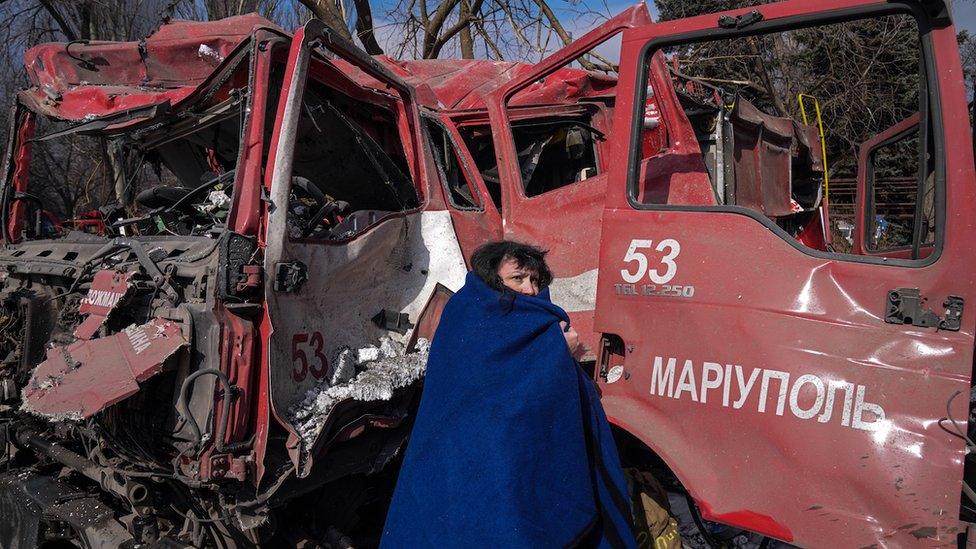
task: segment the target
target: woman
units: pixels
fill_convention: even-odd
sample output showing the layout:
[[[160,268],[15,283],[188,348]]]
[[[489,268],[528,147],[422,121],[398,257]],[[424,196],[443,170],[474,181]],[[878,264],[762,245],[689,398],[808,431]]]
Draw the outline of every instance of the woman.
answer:
[[[433,341],[422,398],[384,530],[382,547],[473,546],[512,547],[588,546],[634,547],[626,485],[608,424],[593,385],[572,357],[580,343],[565,311],[551,303],[547,286],[553,280],[542,250],[518,242],[502,241],[483,245],[472,255],[472,273],[446,306]]]

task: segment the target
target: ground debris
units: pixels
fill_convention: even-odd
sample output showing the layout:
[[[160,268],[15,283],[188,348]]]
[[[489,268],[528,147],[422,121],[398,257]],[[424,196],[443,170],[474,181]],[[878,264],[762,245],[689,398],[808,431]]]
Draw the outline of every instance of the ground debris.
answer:
[[[417,341],[416,352],[407,353],[404,346],[388,337],[383,337],[377,346],[370,346],[358,349],[343,349],[332,362],[334,369],[332,374],[307,392],[305,398],[288,410],[288,419],[296,429],[305,447],[310,447],[319,433],[333,408],[342,401],[349,399],[364,401],[390,400],[395,390],[409,385],[421,378],[425,372],[429,348],[429,343],[424,338]]]

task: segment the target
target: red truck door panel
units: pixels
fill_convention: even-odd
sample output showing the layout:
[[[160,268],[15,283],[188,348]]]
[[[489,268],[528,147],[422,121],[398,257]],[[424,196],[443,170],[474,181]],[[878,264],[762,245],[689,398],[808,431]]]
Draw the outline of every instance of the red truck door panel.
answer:
[[[298,431],[294,413],[314,386],[349,384],[353,373],[342,374],[340,353],[380,344],[385,336],[403,344],[439,285],[455,291],[462,285],[466,270],[448,211],[430,211],[430,194],[439,189],[422,183],[433,179],[420,146],[421,123],[412,88],[366,54],[332,35],[320,22],[314,20],[297,33],[289,58],[268,171],[270,200],[265,253],[266,334],[269,380],[266,388],[274,415],[291,434],[287,447],[301,477],[309,474],[316,442],[332,423],[328,417],[321,417],[316,428]],[[367,85],[357,84],[330,58],[315,49],[322,45],[375,79]]]
[[[588,132],[593,142],[586,154],[593,154],[593,173],[586,167],[573,177],[564,178],[559,187],[536,187],[526,167],[546,152],[528,150],[522,137],[533,127],[545,124],[564,124],[562,116],[556,121],[551,113],[540,112],[538,117],[530,121],[513,122],[509,104],[516,94],[565,66],[627,28],[650,23],[650,18],[645,4],[640,4],[622,12],[533,67],[524,75],[493,91],[486,97],[501,181],[505,237],[536,244],[550,250],[547,260],[555,278],[551,287],[552,300],[567,310],[586,348],[591,351],[596,348],[597,338],[592,328],[592,313],[595,303],[595,288],[601,217],[606,190],[604,147],[600,143],[610,132],[606,107],[597,110],[595,102],[593,112],[572,118],[588,126],[598,126],[597,131],[589,131],[585,126],[554,128],[553,136],[565,135],[564,143],[574,142],[569,132]],[[588,353],[584,359],[595,355]]]
[[[959,56],[952,24],[937,12],[901,5],[848,0],[820,2],[787,2],[645,26],[624,32],[606,205],[603,217],[595,329],[621,344],[601,362],[600,388],[610,421],[636,436],[667,462],[708,518],[805,546],[838,547],[955,545],[966,444],[952,431],[949,414],[966,430],[976,317],[969,308],[976,297],[974,223],[970,208],[976,199],[972,146]],[[935,188],[936,235],[931,252],[916,255],[839,253],[806,248],[781,222],[739,205],[684,202],[655,203],[641,198],[649,177],[667,180],[671,190],[708,181],[701,171],[645,173],[669,155],[685,154],[687,143],[673,138],[660,158],[641,167],[640,149],[643,103],[649,78],[658,101],[673,93],[670,74],[647,68],[650,56],[677,43],[721,39],[897,14],[917,20],[924,60],[920,114]],[[670,135],[680,135],[687,118],[664,101],[661,110]],[[914,289],[927,301],[915,308]]]

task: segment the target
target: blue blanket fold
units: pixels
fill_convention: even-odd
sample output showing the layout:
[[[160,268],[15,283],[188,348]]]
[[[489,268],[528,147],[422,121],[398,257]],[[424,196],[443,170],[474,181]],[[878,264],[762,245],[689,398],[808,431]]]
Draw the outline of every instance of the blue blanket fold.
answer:
[[[610,429],[593,384],[570,356],[559,322],[570,320],[563,310],[550,302],[547,290],[536,297],[498,293],[470,272],[462,289],[447,303],[431,348],[422,398],[384,530],[381,547],[552,547],[569,546],[634,547],[634,541],[629,524],[629,499]]]

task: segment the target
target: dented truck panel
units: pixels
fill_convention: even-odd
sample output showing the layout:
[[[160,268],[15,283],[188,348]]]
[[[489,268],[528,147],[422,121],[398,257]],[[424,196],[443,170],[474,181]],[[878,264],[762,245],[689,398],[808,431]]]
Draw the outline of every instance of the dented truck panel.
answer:
[[[186,99],[201,85],[213,76],[216,69],[260,28],[276,28],[264,18],[252,14],[211,22],[178,21],[161,26],[159,30],[140,42],[91,42],[84,44],[73,44],[69,49],[60,43],[44,44],[31,49],[25,55],[25,65],[32,87],[20,94],[21,101],[35,112],[65,120],[88,121],[151,105],[168,104],[173,107]]]
[[[958,116],[966,104],[954,30],[946,20],[931,19],[930,85],[941,104],[934,116],[946,184],[945,240],[937,252],[911,266],[890,259],[858,258],[803,248],[750,208],[648,204],[631,185],[643,182],[629,149],[632,137],[616,140],[604,215],[595,323],[598,331],[619,337],[622,346],[605,354],[611,374],[600,379],[603,402],[611,421],[640,439],[667,462],[696,501],[704,517],[805,546],[952,546],[965,525],[958,520],[966,445],[953,428],[966,429],[973,362],[974,315],[965,313],[958,331],[885,322],[889,290],[917,287],[940,317],[946,316],[949,295],[972,301],[976,291],[970,272],[974,255],[973,220],[967,209],[975,198],[972,144],[967,118]],[[653,25],[625,32],[615,132],[630,134],[634,126],[642,50],[650,41],[718,32],[719,14]],[[882,6],[872,2],[784,2],[728,13],[726,22],[756,9],[765,25],[835,16]],[[675,262],[666,283],[694,287],[693,296],[659,297],[628,281],[634,264],[627,255],[644,241],[653,242],[646,260],[652,266]],[[679,113],[661,109],[670,129],[680,126]],[[663,85],[651,74],[656,91]]]
[[[537,104],[547,105],[565,103],[568,94],[587,110],[588,123],[607,136],[617,133],[611,124],[614,102],[597,99],[619,93],[618,83],[610,79],[567,80],[565,89],[560,87],[561,75],[570,70],[565,65],[626,29],[648,24],[652,21],[645,5],[640,4],[623,11],[535,65],[524,69],[515,77],[491,90],[485,98],[495,150],[498,155],[505,237],[534,243],[550,250],[548,261],[555,277],[551,290],[552,299],[568,312],[586,350],[585,360],[595,359],[600,337],[593,329],[592,321],[595,304],[602,211],[607,189],[606,173],[613,161],[609,147],[611,139],[596,137],[597,173],[576,183],[537,194],[529,194],[529,181],[524,181],[515,145],[517,141],[514,126],[519,106]],[[540,94],[540,80],[546,92]],[[589,94],[589,101],[579,100]],[[565,93],[570,90],[578,95]]]

